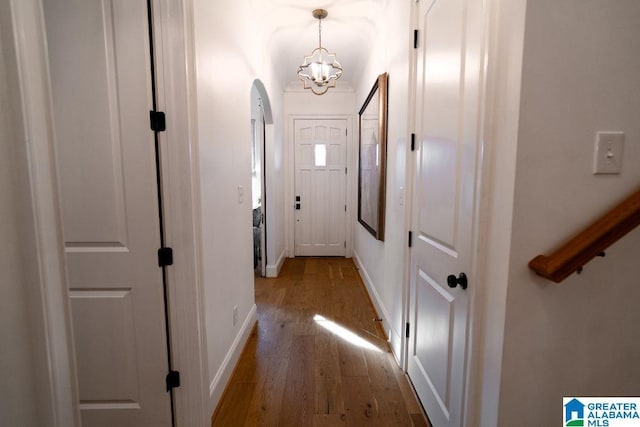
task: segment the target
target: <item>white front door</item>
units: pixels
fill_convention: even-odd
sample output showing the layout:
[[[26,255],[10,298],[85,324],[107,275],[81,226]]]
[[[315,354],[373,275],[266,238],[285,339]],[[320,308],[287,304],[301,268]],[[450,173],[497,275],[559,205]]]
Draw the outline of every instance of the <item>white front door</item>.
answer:
[[[295,232],[295,256],[345,256],[346,252],[346,154],[347,128],[346,120],[319,120],[294,120],[295,138],[295,193],[294,208]]]
[[[475,215],[477,166],[480,149],[482,65],[484,30],[484,0],[420,0],[418,7],[419,32],[416,103],[416,172],[414,184],[412,222],[413,243],[411,248],[409,309],[410,336],[408,346],[408,373],[434,427],[460,427],[463,421],[469,310],[469,294],[473,292],[474,278],[469,274],[473,259],[473,227]],[[462,274],[466,274],[469,288],[465,290],[455,280]]]
[[[159,215],[153,132],[149,129],[149,112],[152,108],[152,98],[147,8],[146,0],[104,0],[100,1],[48,0],[43,2],[48,40],[59,177],[63,211],[63,226],[75,342],[82,426],[171,426],[171,403],[165,380],[168,372],[168,357],[162,271],[158,264],[157,252],[160,246]]]

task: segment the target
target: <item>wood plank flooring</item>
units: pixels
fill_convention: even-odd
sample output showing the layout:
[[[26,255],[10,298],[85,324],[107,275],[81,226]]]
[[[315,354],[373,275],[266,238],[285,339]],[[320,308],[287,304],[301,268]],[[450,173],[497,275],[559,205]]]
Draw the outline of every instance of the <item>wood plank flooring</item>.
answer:
[[[393,358],[380,325],[373,320],[377,317],[353,261],[342,258],[297,258],[286,260],[278,279],[256,278],[255,290],[258,322],[251,335],[217,409],[212,418],[213,426],[430,426],[406,377]],[[372,348],[361,347],[350,342],[359,339]]]

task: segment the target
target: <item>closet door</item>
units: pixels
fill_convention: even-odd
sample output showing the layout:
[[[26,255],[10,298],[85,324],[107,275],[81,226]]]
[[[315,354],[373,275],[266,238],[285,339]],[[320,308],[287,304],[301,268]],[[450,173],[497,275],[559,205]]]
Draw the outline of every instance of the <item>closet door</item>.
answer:
[[[157,251],[160,247],[160,236],[154,136],[149,127],[149,112],[152,108],[152,92],[147,5],[146,0],[48,0],[43,2],[48,40],[59,176],[63,210],[64,237],[73,321],[82,423],[86,426],[171,426],[171,401],[165,381],[168,370],[168,361],[162,269],[158,265]]]
[[[413,242],[411,250],[409,311],[410,335],[408,345],[408,373],[434,427],[461,427],[463,420],[470,294],[474,291],[474,277],[469,275],[473,262],[474,221],[476,217],[477,175],[481,142],[479,131],[482,127],[481,90],[483,83],[483,50],[485,10],[483,0],[420,0],[418,7],[419,18],[416,108],[416,148],[412,222]]]

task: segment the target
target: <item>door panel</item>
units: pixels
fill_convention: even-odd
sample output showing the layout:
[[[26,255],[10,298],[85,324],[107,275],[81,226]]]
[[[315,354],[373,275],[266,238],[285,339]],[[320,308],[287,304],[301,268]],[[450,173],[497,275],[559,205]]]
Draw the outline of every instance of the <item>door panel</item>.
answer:
[[[345,246],[346,234],[346,120],[295,120],[295,194],[300,197],[300,209],[295,211],[295,256],[344,256],[346,252]]]
[[[66,5],[59,1],[46,5],[49,37],[53,44],[51,62],[54,85],[55,104],[61,107],[75,105],[91,106],[91,114],[72,115],[58,112],[57,135],[61,186],[67,190],[63,201],[65,236],[71,246],[92,246],[98,242],[105,246],[126,247],[125,208],[124,201],[122,143],[120,131],[120,112],[118,108],[117,78],[118,68],[115,54],[114,9],[109,2],[75,2],[73,13],[62,17],[70,8],[70,4]],[[92,64],[91,73],[66,72],[69,68],[77,70],[88,68],[86,63]]]
[[[74,316],[78,319],[88,320],[74,323],[74,335],[76,343],[78,377],[82,398],[86,402],[98,402],[113,401],[134,403],[138,401],[139,390],[136,378],[137,370],[135,353],[129,350],[135,348],[135,325],[133,311],[133,299],[131,290],[84,290],[82,291],[71,291],[71,304]]]
[[[450,364],[449,356],[451,352],[450,339],[454,321],[454,306],[455,298],[441,287],[436,280],[430,277],[423,271],[419,269],[416,288],[416,306],[420,308],[416,311],[415,362],[419,365],[421,372],[429,382],[429,386],[435,391],[435,395],[443,411],[448,411],[450,384],[449,380]]]
[[[468,274],[472,264],[472,252],[477,160],[481,142],[478,133],[481,126],[480,92],[484,31],[484,0],[422,0],[418,5],[419,39],[417,70],[416,124],[417,130],[416,171],[413,196],[412,229],[416,236],[411,250],[410,321],[412,328],[409,344],[408,373],[434,427],[460,427],[463,423],[463,416],[467,346],[467,327],[469,312],[469,294],[473,289],[450,288],[446,280],[449,275]]]
[[[445,3],[440,1],[435,2],[428,12],[423,16],[424,52],[424,90],[426,94],[422,99],[422,110],[426,113],[422,115],[423,137],[429,140],[423,148],[420,158],[421,182],[419,226],[423,236],[453,248],[455,241],[457,224],[456,217],[458,198],[458,169],[460,162],[459,117],[462,92],[460,86],[461,78],[463,23],[463,13],[464,2],[460,0]]]
[[[166,389],[165,378],[168,371],[167,340],[165,326],[162,270],[158,266],[157,251],[160,246],[158,202],[153,132],[149,128],[149,112],[152,108],[151,78],[146,0],[105,0],[99,1],[49,0],[43,3],[47,30],[63,217],[64,235],[77,362],[81,413],[83,426],[166,426],[171,424],[170,396]]]

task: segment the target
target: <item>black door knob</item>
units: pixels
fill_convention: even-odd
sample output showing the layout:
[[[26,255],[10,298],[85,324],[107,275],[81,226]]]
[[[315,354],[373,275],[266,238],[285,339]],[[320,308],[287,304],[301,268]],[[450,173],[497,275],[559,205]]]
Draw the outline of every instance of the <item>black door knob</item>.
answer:
[[[460,273],[457,279],[455,275],[451,275],[447,276],[447,283],[450,288],[455,288],[458,284],[464,290],[466,290],[468,286],[467,277],[465,273]]]

